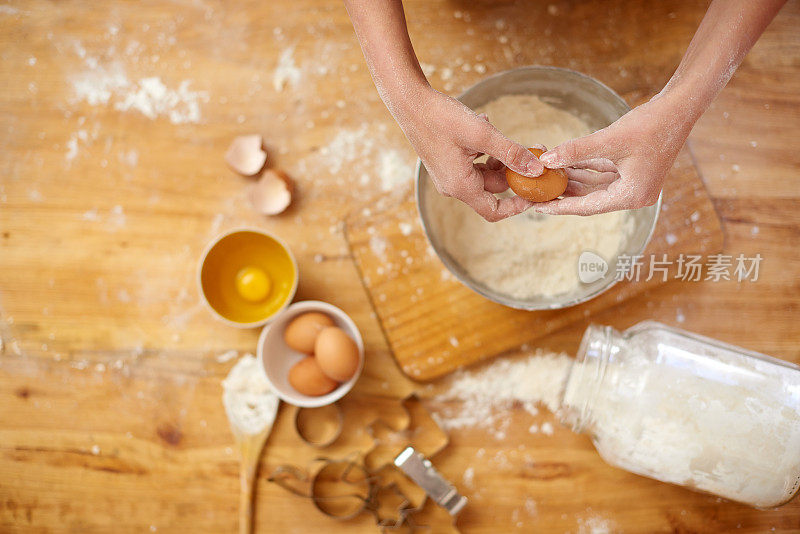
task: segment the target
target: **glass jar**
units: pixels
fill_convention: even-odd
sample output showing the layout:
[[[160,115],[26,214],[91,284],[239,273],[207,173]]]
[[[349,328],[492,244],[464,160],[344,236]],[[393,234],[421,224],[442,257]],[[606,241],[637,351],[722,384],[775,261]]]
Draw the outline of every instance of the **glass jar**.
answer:
[[[610,464],[644,476],[706,492],[761,508],[778,506],[791,499],[800,485],[800,367],[769,357],[650,321],[639,324],[621,333],[609,327],[590,326],[584,335],[577,359],[567,380],[563,401],[563,417],[576,431],[590,434],[599,453]]]

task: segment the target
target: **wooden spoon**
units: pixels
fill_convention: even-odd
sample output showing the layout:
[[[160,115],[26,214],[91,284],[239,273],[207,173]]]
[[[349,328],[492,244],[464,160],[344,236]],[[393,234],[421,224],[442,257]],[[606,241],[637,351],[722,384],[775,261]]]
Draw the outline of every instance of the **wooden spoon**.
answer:
[[[272,429],[272,425],[267,426],[257,434],[248,434],[232,424],[232,429],[237,447],[239,451],[241,463],[240,470],[240,485],[239,530],[240,534],[250,534],[252,530],[254,483],[259,461],[264,444]]]
[[[252,530],[254,482],[261,453],[267,438],[271,432],[280,402],[275,394],[271,391],[264,375],[258,369],[260,363],[250,354],[242,357],[232,369],[223,383],[223,403],[240,457],[240,492],[239,533],[249,534]]]

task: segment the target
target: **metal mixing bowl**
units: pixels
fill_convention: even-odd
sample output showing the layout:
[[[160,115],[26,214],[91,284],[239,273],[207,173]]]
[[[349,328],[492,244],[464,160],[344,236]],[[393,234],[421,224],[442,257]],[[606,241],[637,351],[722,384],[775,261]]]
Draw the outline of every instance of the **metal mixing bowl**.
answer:
[[[504,95],[537,95],[549,104],[567,111],[580,118],[594,131],[610,124],[626,113],[630,108],[620,96],[603,84],[586,75],[566,69],[552,67],[530,66],[506,71],[489,77],[475,84],[457,98],[471,109],[476,109]],[[616,283],[617,273],[616,269],[617,257],[611,258],[608,271],[602,278],[587,284],[581,283],[577,291],[549,297],[545,296],[522,300],[498,292],[471,277],[448,253],[442,244],[431,222],[430,197],[438,194],[424,166],[418,161],[416,175],[416,192],[417,206],[425,233],[432,247],[449,271],[467,287],[495,302],[514,308],[528,310],[557,309],[571,306],[587,301],[606,291]],[[629,211],[627,215],[633,219],[633,231],[627,236],[619,254],[633,256],[642,254],[654,230],[661,204],[661,195],[654,206]],[[575,258],[575,269],[578,269],[578,258]]]

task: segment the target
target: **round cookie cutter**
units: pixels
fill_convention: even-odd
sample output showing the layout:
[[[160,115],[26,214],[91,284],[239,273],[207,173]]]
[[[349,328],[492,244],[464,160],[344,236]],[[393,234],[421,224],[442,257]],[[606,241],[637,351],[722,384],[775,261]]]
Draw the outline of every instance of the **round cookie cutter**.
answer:
[[[318,510],[327,516],[341,520],[351,519],[366,510],[374,507],[376,487],[374,478],[361,463],[347,459],[339,460],[319,458],[314,461],[323,463],[313,476],[309,476],[307,471],[290,465],[279,466],[268,480],[277,484],[296,495],[310,499]]]
[[[296,432],[301,439],[307,444],[317,448],[324,448],[335,442],[341,435],[343,429],[344,417],[343,411],[338,402],[328,405],[312,408],[296,407],[294,417],[294,424]]]
[[[311,482],[311,496],[317,508],[327,515],[341,519],[348,519],[354,517],[371,505],[374,500],[375,486],[372,478],[363,465],[349,461],[334,461],[326,464],[316,473]]]

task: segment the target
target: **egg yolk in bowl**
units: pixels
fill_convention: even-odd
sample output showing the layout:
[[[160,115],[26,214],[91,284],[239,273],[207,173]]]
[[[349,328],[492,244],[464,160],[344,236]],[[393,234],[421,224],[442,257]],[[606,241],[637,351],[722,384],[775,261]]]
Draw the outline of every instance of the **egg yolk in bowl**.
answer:
[[[265,234],[253,231],[243,230],[224,236],[208,252],[201,268],[200,279],[202,291],[207,301],[216,313],[229,321],[242,324],[255,323],[266,320],[281,310],[293,294],[297,279],[296,264],[287,249],[277,240]]]

